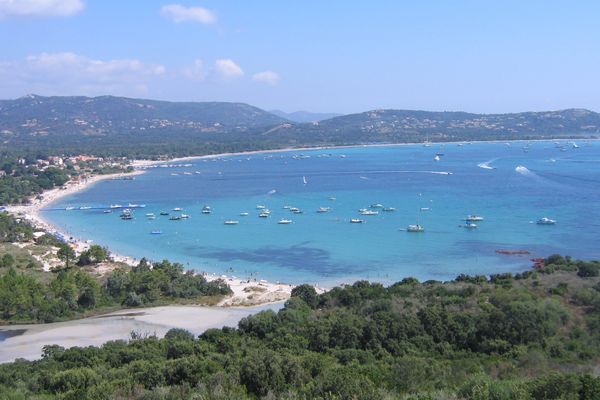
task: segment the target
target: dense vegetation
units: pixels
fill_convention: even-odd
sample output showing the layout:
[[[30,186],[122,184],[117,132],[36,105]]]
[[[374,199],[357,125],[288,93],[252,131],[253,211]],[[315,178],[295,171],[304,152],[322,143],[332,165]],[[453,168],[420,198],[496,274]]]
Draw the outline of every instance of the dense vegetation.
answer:
[[[76,256],[73,250],[66,244],[49,235],[38,238],[38,245],[53,246],[58,247],[58,256],[64,263],[64,267],[50,273],[40,273],[35,268],[35,260],[29,257],[18,265],[13,254],[0,252],[0,322],[50,322],[78,317],[88,313],[109,308],[142,306],[186,301],[191,302],[213,303],[222,297],[231,293],[229,286],[221,280],[208,282],[204,277],[186,272],[181,264],[166,261],[150,263],[143,258],[136,267],[117,268],[106,276],[99,278],[94,274],[94,267],[108,258],[108,250],[97,245],[93,245],[87,250]],[[0,242],[27,242],[32,239],[32,227],[24,221],[20,221],[5,213],[0,213]]]
[[[0,204],[11,204],[24,202],[33,195],[41,194],[43,191],[64,185],[75,172],[71,169],[61,169],[53,167],[41,170],[33,166],[29,166],[17,165],[16,163],[5,161],[0,169],[7,175],[0,176]]]
[[[318,295],[311,286],[303,285],[294,289],[293,296],[279,312],[265,311],[242,320],[237,328],[211,329],[197,338],[185,331],[173,329],[162,339],[151,337],[109,342],[101,347],[63,349],[57,346],[46,346],[43,359],[34,362],[20,361],[0,367],[0,383],[8,398],[121,399],[314,399],[450,399],[505,400],[600,399],[600,379],[593,375],[600,352],[600,263],[577,261],[554,255],[546,259],[540,269],[516,275],[504,274],[485,277],[463,275],[453,282],[419,282],[411,277],[388,287],[363,281]]]
[[[295,123],[247,104],[233,103],[177,103],[106,96],[92,98],[84,97],[55,97],[27,96],[14,100],[0,100],[0,151],[15,152],[40,152],[52,155],[65,154],[69,155],[86,153],[104,156],[127,156],[131,158],[198,155],[251,150],[329,145],[421,142],[428,139],[434,141],[479,140],[497,140],[585,136],[598,136],[600,128],[600,114],[580,109],[509,114],[475,114],[460,112],[435,112],[400,110],[377,110],[337,117],[314,123]]]

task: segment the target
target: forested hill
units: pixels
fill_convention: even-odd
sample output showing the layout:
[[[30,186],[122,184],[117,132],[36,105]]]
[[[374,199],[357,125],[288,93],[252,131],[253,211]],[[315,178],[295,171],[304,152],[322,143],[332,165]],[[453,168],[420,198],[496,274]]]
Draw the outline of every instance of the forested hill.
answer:
[[[29,95],[18,99],[0,101],[0,150],[12,152],[24,149],[56,154],[91,153],[102,155],[150,156],[157,155],[193,155],[219,152],[279,148],[297,146],[417,142],[426,141],[534,139],[556,137],[597,137],[600,133],[600,114],[583,109],[509,114],[474,114],[462,112],[438,112],[399,110],[377,110],[336,117],[312,123],[294,122],[247,104],[219,102],[169,102],[108,96],[94,97],[46,97]]]

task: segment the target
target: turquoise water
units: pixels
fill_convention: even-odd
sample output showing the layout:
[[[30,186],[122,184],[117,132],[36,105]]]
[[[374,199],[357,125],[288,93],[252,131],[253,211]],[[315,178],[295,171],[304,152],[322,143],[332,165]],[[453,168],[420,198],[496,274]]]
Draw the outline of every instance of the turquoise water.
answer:
[[[600,143],[580,141],[577,149],[569,142],[493,143],[367,147],[231,156],[213,159],[194,159],[189,166],[153,169],[131,181],[101,181],[88,190],[61,200],[43,215],[75,237],[91,239],[121,254],[178,261],[196,270],[294,283],[302,282],[331,284],[367,278],[388,283],[409,276],[425,279],[449,280],[460,273],[479,274],[524,270],[531,266],[530,258],[557,252],[583,258],[600,258],[600,202]],[[104,214],[98,207],[131,203],[145,203],[147,208],[135,210],[135,220],[121,221],[118,212]],[[357,210],[376,203],[396,208],[396,212],[381,212],[373,216],[360,216]],[[158,214],[162,210],[170,211],[179,206],[192,218],[174,222]],[[486,219],[471,230],[461,227],[468,214],[480,214]],[[533,254],[525,256],[496,254],[497,249],[525,249]],[[555,226],[541,226],[531,222],[545,216],[557,220]],[[405,232],[406,225],[420,223],[427,231],[420,233]],[[264,205],[272,211],[270,218],[259,218],[256,205]],[[65,211],[66,206],[91,206],[95,209]],[[279,218],[293,219],[293,225],[277,225]],[[291,214],[286,205],[304,210],[302,215]],[[213,213],[205,216],[201,211],[203,205],[211,205]],[[350,224],[349,218],[363,218],[364,224]],[[236,226],[223,225],[227,219],[240,220]],[[330,213],[316,213],[318,207],[331,207]],[[148,220],[144,215],[150,212],[156,213],[156,220]],[[439,162],[434,160],[436,153],[443,153]],[[151,235],[153,230],[162,230],[162,235]],[[250,216],[239,216],[240,212],[248,212]]]

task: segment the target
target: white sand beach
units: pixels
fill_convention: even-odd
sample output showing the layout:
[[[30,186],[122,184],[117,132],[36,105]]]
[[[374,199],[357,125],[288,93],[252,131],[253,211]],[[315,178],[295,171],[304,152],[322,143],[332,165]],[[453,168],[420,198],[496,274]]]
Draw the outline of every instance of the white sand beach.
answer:
[[[159,307],[121,310],[107,314],[73,321],[44,324],[24,325],[15,325],[0,327],[0,363],[11,362],[18,358],[33,360],[40,358],[43,346],[53,344],[67,348],[75,346],[99,346],[111,340],[129,340],[132,331],[144,335],[155,335],[161,338],[170,328],[181,328],[198,335],[210,328],[235,327],[240,320],[249,315],[268,309],[278,310],[284,304],[281,302],[264,306],[226,308],[220,307],[184,306],[179,305]]]

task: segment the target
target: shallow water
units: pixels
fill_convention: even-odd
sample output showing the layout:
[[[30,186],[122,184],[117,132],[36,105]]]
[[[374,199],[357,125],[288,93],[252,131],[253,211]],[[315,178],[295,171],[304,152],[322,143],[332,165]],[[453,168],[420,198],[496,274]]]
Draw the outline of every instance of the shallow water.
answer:
[[[460,273],[479,274],[524,270],[531,265],[530,258],[557,252],[583,258],[600,258],[600,249],[596,244],[600,234],[600,143],[580,141],[575,149],[570,142],[550,142],[531,142],[493,143],[367,147],[232,156],[212,159],[195,159],[187,166],[155,168],[131,181],[103,181],[52,206],[61,209],[44,211],[44,217],[76,237],[90,239],[122,254],[177,261],[197,270],[294,283],[302,282],[331,284],[361,279],[379,280],[388,283],[409,276],[425,279],[449,280]],[[101,209],[64,211],[67,206],[104,207],[131,203],[145,203],[147,208],[135,210],[135,220],[119,220],[119,211],[105,215]],[[373,216],[360,216],[357,209],[366,208],[375,203],[397,208],[395,212],[382,212]],[[179,206],[192,218],[174,222],[159,214],[160,210],[170,211]],[[471,231],[461,226],[468,214],[481,214],[486,219]],[[525,249],[533,254],[524,256],[497,255],[496,249]],[[557,220],[555,226],[541,226],[531,222],[545,216]],[[427,229],[422,233],[405,232],[406,225],[419,223]],[[256,205],[264,205],[273,212],[269,218],[259,218]],[[300,215],[291,214],[284,206],[299,207],[305,212]],[[208,216],[201,213],[202,205],[210,205],[214,212]],[[291,225],[276,224],[281,217],[293,220]],[[222,223],[229,219],[239,220],[239,225],[227,226]],[[318,207],[331,207],[330,213],[316,213]],[[363,218],[364,224],[350,224],[350,218]],[[156,213],[156,220],[147,220],[145,213]],[[162,235],[151,235],[153,230],[162,230]],[[436,153],[443,153],[438,162],[434,160]],[[250,216],[239,216],[240,212],[248,212]]]

